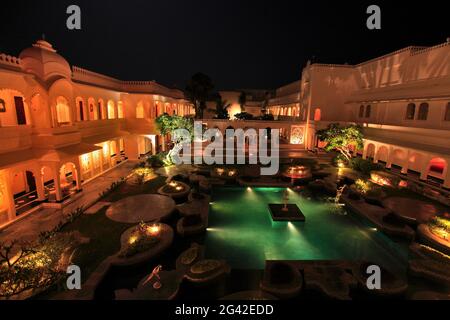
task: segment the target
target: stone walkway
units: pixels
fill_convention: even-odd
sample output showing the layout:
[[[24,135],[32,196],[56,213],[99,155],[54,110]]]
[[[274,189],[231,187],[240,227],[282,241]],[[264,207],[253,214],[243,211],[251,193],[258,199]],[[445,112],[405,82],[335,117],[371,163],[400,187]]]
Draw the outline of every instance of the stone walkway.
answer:
[[[32,213],[26,217],[8,226],[0,231],[0,242],[8,242],[12,240],[31,241],[37,238],[41,232],[53,229],[62,219],[65,215],[69,214],[79,207],[88,208],[98,201],[99,194],[110,186],[112,182],[118,181],[121,177],[126,177],[137,163],[132,161],[127,161],[99,177],[83,185],[83,191],[79,197],[61,210],[61,209],[44,208],[38,211]]]

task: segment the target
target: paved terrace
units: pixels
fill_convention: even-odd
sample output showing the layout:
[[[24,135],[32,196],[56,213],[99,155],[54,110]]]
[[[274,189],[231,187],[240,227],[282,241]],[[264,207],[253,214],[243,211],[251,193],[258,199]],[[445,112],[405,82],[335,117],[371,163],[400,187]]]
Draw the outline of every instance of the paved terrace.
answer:
[[[111,183],[117,181],[122,177],[126,177],[138,162],[131,161],[127,161],[97,178],[84,184],[82,194],[74,201],[62,209],[44,208],[30,214],[24,218],[13,223],[0,231],[0,242],[7,242],[12,240],[31,241],[37,238],[41,232],[51,230],[62,220],[64,216],[71,213],[77,208],[81,206],[88,207],[95,203],[98,199],[99,193],[110,187]]]

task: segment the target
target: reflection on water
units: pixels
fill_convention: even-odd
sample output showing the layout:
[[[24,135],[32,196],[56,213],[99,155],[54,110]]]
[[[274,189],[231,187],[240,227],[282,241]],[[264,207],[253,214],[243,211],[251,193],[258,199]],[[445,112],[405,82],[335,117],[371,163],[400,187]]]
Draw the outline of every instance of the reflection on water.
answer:
[[[359,223],[350,215],[341,215],[333,214],[332,204],[306,199],[291,190],[289,197],[289,203],[296,203],[302,211],[306,218],[306,222],[272,222],[268,207],[268,203],[282,203],[284,188],[222,188],[214,191],[214,204],[211,208],[208,231],[205,240],[207,257],[225,259],[235,268],[263,268],[266,259],[301,260],[335,260],[339,259],[358,260],[369,260],[391,268],[398,267],[401,262],[392,254],[392,250],[403,256],[407,255],[404,247],[393,242],[372,228]],[[391,248],[389,252],[379,243],[386,243]]]

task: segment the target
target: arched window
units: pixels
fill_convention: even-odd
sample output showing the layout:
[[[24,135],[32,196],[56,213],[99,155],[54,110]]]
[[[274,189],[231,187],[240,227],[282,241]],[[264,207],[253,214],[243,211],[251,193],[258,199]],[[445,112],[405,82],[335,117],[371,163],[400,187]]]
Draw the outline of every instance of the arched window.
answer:
[[[367,105],[366,108],[365,112],[365,116],[366,118],[370,118],[371,116],[371,105]]]
[[[446,106],[444,120],[446,121],[450,121],[450,102],[448,102]]]
[[[364,105],[361,105],[359,109],[359,118],[363,118],[364,116]]]
[[[429,171],[436,174],[443,174],[445,169],[447,165],[447,162],[442,158],[433,158],[429,163]]]
[[[60,124],[66,124],[70,123],[70,109],[67,100],[63,97],[58,97],[56,106],[57,122]]]
[[[98,120],[103,119],[103,115],[104,117],[103,113],[102,102],[99,101],[97,106],[97,110]]]
[[[118,117],[119,119],[123,119],[124,118],[123,105],[123,104],[120,100],[118,103]]]
[[[421,103],[419,107],[418,120],[427,120],[428,115],[428,111],[429,107],[428,103]]]
[[[141,102],[139,102],[136,108],[136,118],[143,119],[144,117],[144,110],[143,103]]]
[[[115,119],[116,115],[115,117],[115,106],[113,101],[108,101],[107,109],[108,115],[108,119]]]
[[[85,119],[85,113],[83,100],[81,98],[77,98],[78,117],[79,122],[80,121],[84,121]]]
[[[405,119],[408,120],[413,120],[415,116],[415,111],[416,105],[413,103],[409,103],[407,106],[406,114]]]

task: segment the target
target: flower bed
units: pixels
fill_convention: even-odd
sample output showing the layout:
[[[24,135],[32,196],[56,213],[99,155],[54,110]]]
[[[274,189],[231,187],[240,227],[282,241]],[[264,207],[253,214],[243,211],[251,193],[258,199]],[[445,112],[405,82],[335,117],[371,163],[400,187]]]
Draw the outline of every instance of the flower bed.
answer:
[[[450,219],[449,219],[445,217],[439,217],[435,216],[428,224],[429,229],[432,233],[440,238],[450,242],[449,236],[450,234]]]
[[[151,224],[141,223],[133,229],[128,235],[128,239],[124,244],[124,246],[119,254],[119,257],[124,258],[128,258],[140,253],[144,252],[154,247],[160,240],[160,232],[161,226],[158,224]]]

